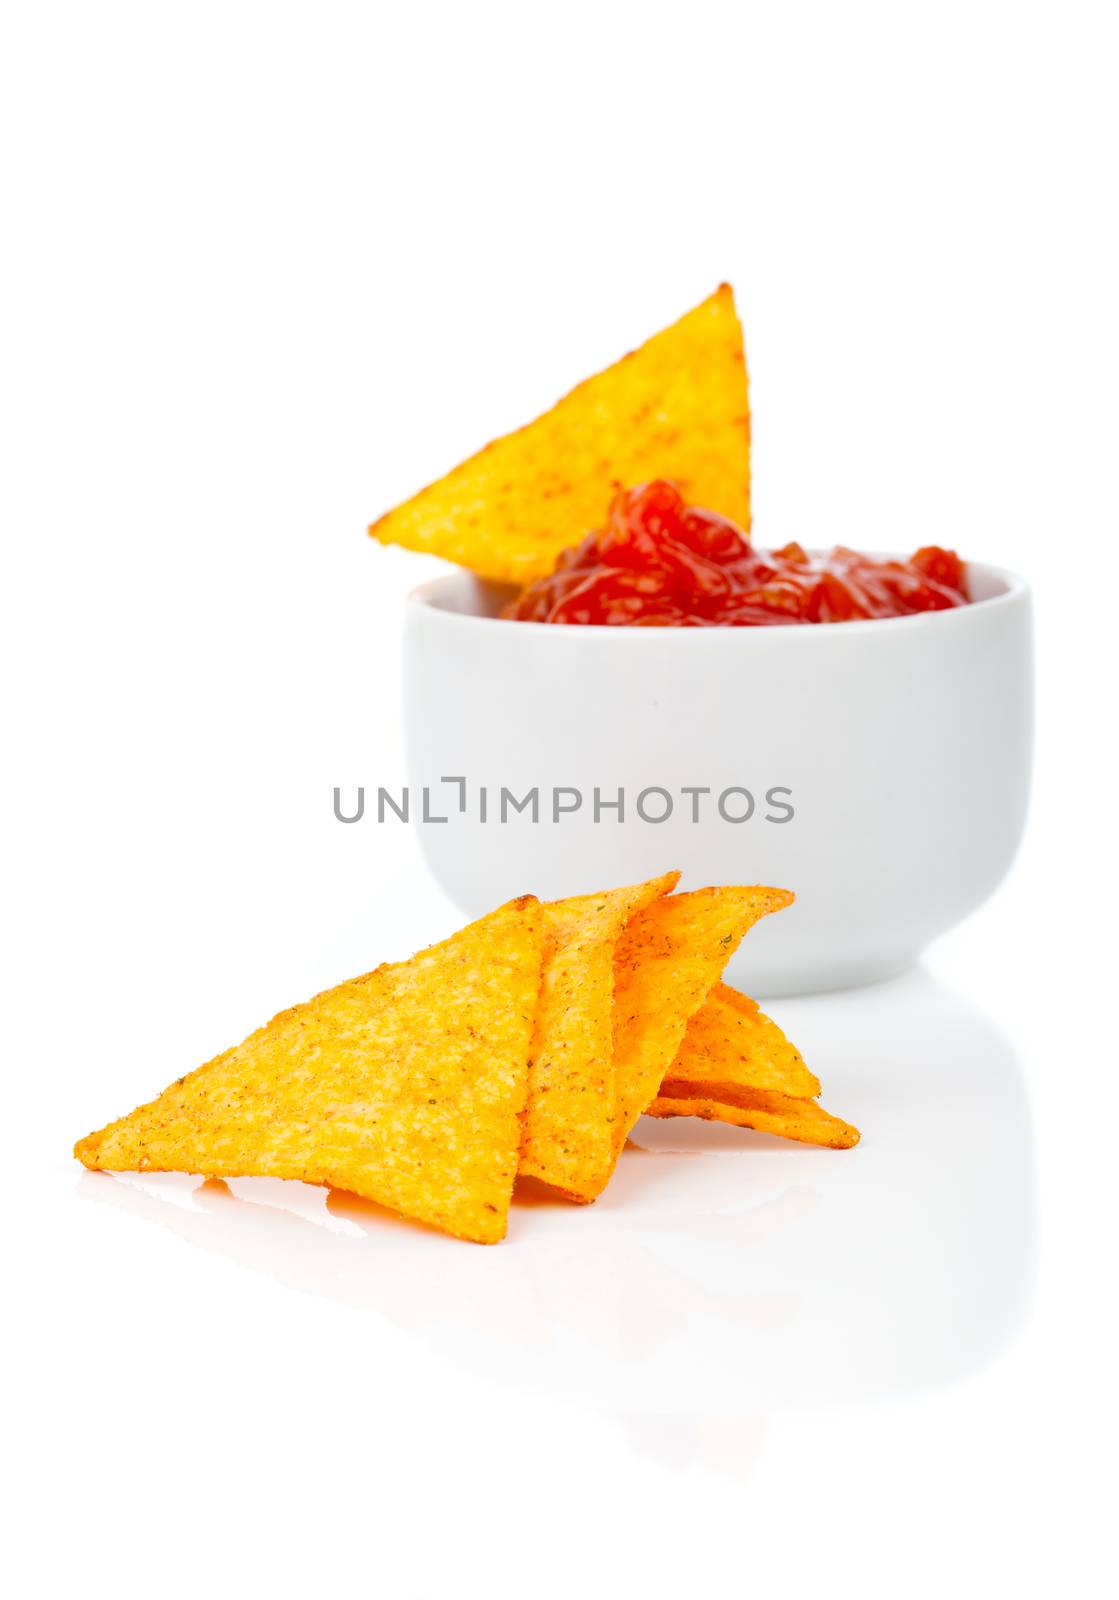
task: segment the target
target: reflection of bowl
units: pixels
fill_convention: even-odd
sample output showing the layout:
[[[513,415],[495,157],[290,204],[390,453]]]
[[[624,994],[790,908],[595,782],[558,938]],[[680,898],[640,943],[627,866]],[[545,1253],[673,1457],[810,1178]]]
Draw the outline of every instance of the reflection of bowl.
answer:
[[[1032,727],[1032,649],[1029,593],[1020,577],[972,563],[968,577],[976,603],[931,615],[827,625],[694,629],[571,627],[501,621],[495,615],[504,593],[459,573],[425,584],[408,601],[405,644],[405,715],[412,810],[430,866],[445,891],[472,917],[521,892],[555,896],[646,878],[672,866],[683,868],[685,888],[710,883],[770,883],[795,889],[797,905],[753,930],[730,974],[754,993],[795,993],[869,982],[908,967],[928,941],[974,910],[1003,879],[1020,839],[1027,799]]]

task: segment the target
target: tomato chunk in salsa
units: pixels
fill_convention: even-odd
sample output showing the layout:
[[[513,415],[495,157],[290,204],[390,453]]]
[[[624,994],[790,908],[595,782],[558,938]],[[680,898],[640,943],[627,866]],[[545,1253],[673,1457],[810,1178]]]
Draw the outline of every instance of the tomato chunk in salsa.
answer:
[[[810,555],[796,542],[770,553],[756,550],[740,527],[716,513],[687,505],[673,483],[657,481],[617,493],[604,528],[561,554],[551,575],[532,582],[501,614],[508,619],[556,623],[655,626],[746,626],[817,623],[896,617],[968,604],[965,566],[955,552],[933,546],[921,548],[907,561],[882,561],[839,546],[826,555]]]

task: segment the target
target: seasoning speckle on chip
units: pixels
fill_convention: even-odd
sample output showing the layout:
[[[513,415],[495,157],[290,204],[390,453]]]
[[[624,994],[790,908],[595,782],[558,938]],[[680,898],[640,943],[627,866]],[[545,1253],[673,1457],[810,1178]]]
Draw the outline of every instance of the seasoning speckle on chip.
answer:
[[[663,1084],[661,1093],[646,1110],[654,1117],[694,1116],[774,1134],[787,1139],[838,1149],[852,1148],[860,1139],[859,1130],[827,1112],[811,1098],[799,1098],[764,1090],[679,1082],[669,1079]]]

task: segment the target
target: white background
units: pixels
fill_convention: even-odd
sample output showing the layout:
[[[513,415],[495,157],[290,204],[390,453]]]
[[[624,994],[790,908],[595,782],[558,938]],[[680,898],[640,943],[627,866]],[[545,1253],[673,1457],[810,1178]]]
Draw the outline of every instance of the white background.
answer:
[[[1106,5],[247,5],[7,4],[0,39],[4,777],[6,1320],[17,1593],[484,1595],[1105,1593],[1114,1423],[1115,865],[1116,397],[1115,42]],[[331,787],[399,780],[397,656],[402,594],[436,564],[366,540],[368,519],[687,309],[725,277],[736,285],[752,374],[757,539],[911,547],[935,539],[1031,575],[1039,604],[1039,745],[1031,829],[1009,884],[911,978],[873,992],[774,1007],[865,1141],[849,1156],[780,1147],[754,1136],[655,1127],[593,1211],[521,1206],[499,1251],[469,1249],[297,1188],[82,1177],[70,1144],[297,998],[442,935],[456,924],[405,833],[335,824]]]

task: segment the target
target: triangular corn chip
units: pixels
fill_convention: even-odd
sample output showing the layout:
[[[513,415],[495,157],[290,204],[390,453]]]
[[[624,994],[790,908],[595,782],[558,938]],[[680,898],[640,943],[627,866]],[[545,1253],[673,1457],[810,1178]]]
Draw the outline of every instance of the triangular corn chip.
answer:
[[[689,1022],[706,1000],[748,929],[763,916],[791,904],[794,897],[788,890],[763,887],[712,887],[659,900],[631,920],[617,945],[615,994],[615,1063],[617,1090],[615,1154],[619,1152],[638,1117],[657,1094],[665,1074],[678,1052]]]
[[[648,883],[554,902],[541,907],[545,941],[542,982],[530,1063],[519,1172],[540,1179],[576,1200],[590,1200],[601,1191],[614,1162],[615,1078],[613,1044],[614,958],[618,937],[630,917],[673,888],[680,874],[670,873]]]
[[[656,1117],[693,1116],[758,1130],[796,1141],[839,1149],[853,1147],[861,1138],[858,1129],[828,1113],[813,1099],[794,1097],[762,1090],[736,1089],[714,1084],[684,1083],[669,1079],[662,1086],[661,1094],[646,1108],[647,1114]]]
[[[725,285],[680,320],[611,367],[582,383],[536,421],[496,440],[369,528],[376,539],[445,557],[487,578],[525,583],[552,570],[558,554],[603,524],[614,490],[658,478],[674,480],[688,502],[713,509],[749,528],[749,410],[742,336],[730,287]]]
[[[91,1169],[170,1170],[217,1176],[274,1176],[346,1189],[462,1238],[491,1243],[503,1237],[515,1173],[544,941],[538,902],[528,896],[505,906],[405,963],[381,967],[279,1015],[248,1039],[172,1085],[158,1099],[78,1143],[74,1153]]]
[[[716,1083],[730,1087],[757,1089],[808,1099],[820,1094],[820,1083],[778,1026],[760,1010],[755,1001],[724,984],[719,984],[689,1023],[680,1049],[666,1076],[678,1081]]]

